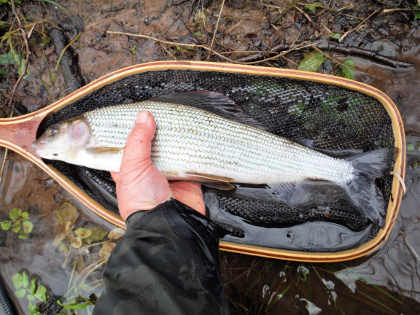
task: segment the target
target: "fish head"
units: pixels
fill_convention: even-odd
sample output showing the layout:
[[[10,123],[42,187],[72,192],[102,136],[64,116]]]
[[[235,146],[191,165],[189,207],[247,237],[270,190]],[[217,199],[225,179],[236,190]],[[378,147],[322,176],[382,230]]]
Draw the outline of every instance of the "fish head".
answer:
[[[46,159],[67,161],[71,161],[80,151],[85,149],[90,139],[90,129],[87,122],[83,118],[78,118],[58,123],[50,126],[46,130],[32,145],[36,153],[41,157]]]

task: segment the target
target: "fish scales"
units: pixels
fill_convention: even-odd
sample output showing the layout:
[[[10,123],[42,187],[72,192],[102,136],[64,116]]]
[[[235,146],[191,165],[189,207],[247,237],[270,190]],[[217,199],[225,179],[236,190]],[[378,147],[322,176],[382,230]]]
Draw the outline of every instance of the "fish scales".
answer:
[[[349,162],[337,159],[309,149],[267,132],[253,127],[228,120],[212,113],[188,106],[169,103],[150,101],[102,108],[84,114],[89,123],[95,142],[95,146],[120,148],[124,146],[127,137],[133,127],[136,116],[139,111],[146,110],[152,113],[156,121],[157,129],[152,150],[152,158],[157,167],[163,171],[180,173],[181,178],[188,171],[216,175],[233,178],[238,182],[261,184],[277,182],[292,182],[308,178],[323,179],[338,182],[344,182],[351,179],[352,173],[352,167]]]
[[[159,96],[159,101],[155,99],[137,103],[111,106],[95,110],[51,126],[42,135],[33,145],[37,153],[44,158],[63,161],[96,169],[111,171],[119,171],[125,143],[139,112],[145,110],[151,112],[156,121],[157,128],[152,146],[151,157],[155,165],[171,180],[175,179],[201,181],[224,181],[249,184],[268,184],[273,193],[288,198],[284,193],[296,197],[309,189],[321,194],[320,189],[332,190],[331,183],[342,188],[356,207],[363,209],[363,213],[374,223],[383,226],[385,215],[385,205],[383,197],[377,190],[375,179],[388,171],[393,151],[385,148],[359,154],[342,159],[335,158],[249,125],[258,124],[232,101],[220,93],[204,91]],[[284,190],[282,183],[296,183],[293,193]],[[305,183],[306,179],[328,181],[325,185],[319,182]]]

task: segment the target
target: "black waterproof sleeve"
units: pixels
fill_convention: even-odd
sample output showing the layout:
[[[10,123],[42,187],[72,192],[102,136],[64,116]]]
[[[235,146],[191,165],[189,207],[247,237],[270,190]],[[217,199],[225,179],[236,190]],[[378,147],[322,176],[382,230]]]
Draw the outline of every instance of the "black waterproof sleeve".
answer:
[[[124,236],[113,251],[104,273],[104,280],[105,288],[95,307],[94,314],[131,314],[175,314],[229,314],[228,305],[224,295],[220,274],[218,258],[218,244],[217,229],[208,219],[192,209],[173,199],[149,211],[142,211],[132,214],[127,221],[127,230]]]

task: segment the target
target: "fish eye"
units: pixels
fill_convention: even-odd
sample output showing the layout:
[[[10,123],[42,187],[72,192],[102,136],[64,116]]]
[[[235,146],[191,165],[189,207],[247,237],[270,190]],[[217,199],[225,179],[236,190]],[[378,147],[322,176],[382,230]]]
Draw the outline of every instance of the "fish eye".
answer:
[[[47,132],[47,136],[51,137],[55,135],[59,130],[57,126],[53,126],[49,128]]]

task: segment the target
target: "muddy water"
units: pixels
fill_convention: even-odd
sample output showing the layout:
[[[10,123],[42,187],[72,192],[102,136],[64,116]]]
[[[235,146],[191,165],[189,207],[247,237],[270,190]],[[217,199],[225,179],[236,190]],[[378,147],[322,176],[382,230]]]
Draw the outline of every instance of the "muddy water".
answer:
[[[30,285],[17,284],[12,280],[16,275],[26,273],[28,280],[36,283],[35,290],[32,295],[43,285],[47,290],[45,298],[36,298],[32,304],[46,303],[38,307],[39,311],[48,309],[55,315],[54,308],[51,308],[57,298],[64,303],[74,302],[78,297],[81,302],[75,303],[80,305],[101,292],[102,286],[101,276],[107,253],[114,245],[114,240],[110,240],[109,232],[116,228],[94,216],[39,169],[24,159],[11,152],[6,164],[2,181],[0,185],[0,219],[2,223],[0,231],[0,272],[14,301],[22,313],[29,314],[29,305]],[[23,221],[30,221],[33,227],[29,234],[23,231]],[[92,233],[89,237],[82,236],[78,238],[81,229],[87,229],[95,232],[95,237]],[[79,310],[79,314],[89,314],[93,308],[87,301],[87,308]],[[27,213],[25,220],[20,215],[12,215],[15,208]],[[21,297],[12,293],[24,289]],[[8,229],[7,222],[11,225]]]

